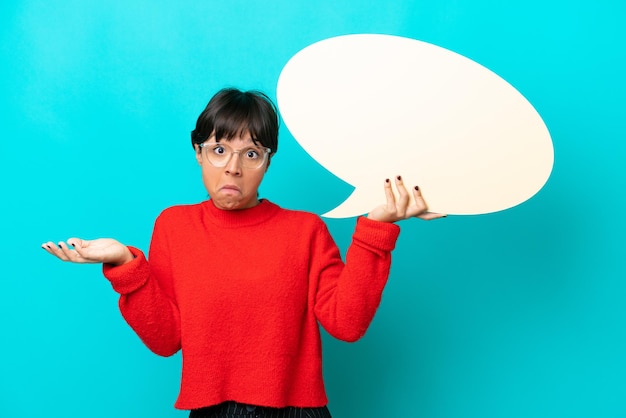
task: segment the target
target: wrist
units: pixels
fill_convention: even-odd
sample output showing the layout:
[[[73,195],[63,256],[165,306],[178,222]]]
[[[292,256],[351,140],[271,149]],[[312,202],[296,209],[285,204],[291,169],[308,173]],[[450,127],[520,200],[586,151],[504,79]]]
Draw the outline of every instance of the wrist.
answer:
[[[378,222],[391,223],[396,222],[393,220],[388,218],[382,219],[380,215],[369,213],[366,217],[367,219]]]
[[[120,266],[128,263],[134,260],[134,256],[128,248],[129,247],[124,247],[124,251],[122,255],[119,259],[109,263],[115,266]]]

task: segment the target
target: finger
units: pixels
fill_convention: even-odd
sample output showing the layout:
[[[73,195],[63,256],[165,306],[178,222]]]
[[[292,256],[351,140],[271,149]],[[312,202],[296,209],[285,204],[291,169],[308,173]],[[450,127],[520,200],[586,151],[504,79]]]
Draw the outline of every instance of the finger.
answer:
[[[42,243],[42,248],[54,256],[55,256],[63,261],[69,261],[61,249],[54,243],[50,241],[43,244]]]
[[[51,252],[51,246],[55,246],[53,245],[55,244],[50,241],[49,241],[41,244],[41,247],[48,252],[52,253]]]
[[[51,242],[46,242],[41,244],[41,248],[45,250],[47,252],[53,255],[54,255],[53,251],[52,250],[52,246],[55,245]]]
[[[69,248],[67,244],[62,241],[58,243],[58,247],[59,247],[61,251],[68,261],[76,262],[79,257],[79,256],[77,252]]]
[[[434,219],[439,219],[444,218],[449,215],[447,215],[444,213],[429,212],[425,212],[418,215],[417,216],[417,217],[426,221],[431,221]]]
[[[415,204],[410,207],[407,215],[411,217],[415,217],[427,211],[428,207],[425,201],[422,196],[421,191],[417,185],[413,189],[413,193]]]
[[[80,254],[82,250],[88,246],[89,242],[81,239],[79,238],[72,237],[67,240],[67,243],[73,247]]]
[[[68,244],[72,245],[74,249],[73,253],[76,253],[76,262],[87,262],[91,263],[95,261],[92,259],[93,253],[90,248],[91,241],[74,237],[67,240]]]
[[[396,204],[395,200],[395,196],[392,189],[391,183],[389,179],[386,179],[385,182],[384,188],[386,199],[386,206],[388,211],[396,212],[395,211]]]
[[[404,184],[400,175],[397,175],[395,182],[399,197],[396,205],[398,216],[402,218],[406,215],[407,208],[409,204],[409,195]]]

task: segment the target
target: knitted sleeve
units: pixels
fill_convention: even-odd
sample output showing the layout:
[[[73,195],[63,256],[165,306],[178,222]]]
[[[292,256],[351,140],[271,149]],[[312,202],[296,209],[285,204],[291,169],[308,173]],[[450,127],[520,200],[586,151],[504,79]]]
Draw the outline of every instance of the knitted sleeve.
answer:
[[[382,292],[388,278],[391,261],[391,252],[394,248],[400,229],[396,224],[378,222],[360,216],[347,253],[345,265],[342,261],[337,247],[325,226],[319,230],[314,247],[312,270],[312,279],[318,279],[315,306],[315,313],[321,325],[335,338],[349,342],[356,341],[364,335],[380,303]]]
[[[119,266],[103,265],[104,276],[109,279],[115,291],[120,293],[119,305],[121,313],[127,322],[149,349],[159,355],[170,356],[177,352],[181,348],[180,316],[175,300],[170,272],[166,235],[161,229],[159,220],[157,219],[150,247],[149,262],[141,251],[133,247],[129,247],[135,258],[132,262]]]

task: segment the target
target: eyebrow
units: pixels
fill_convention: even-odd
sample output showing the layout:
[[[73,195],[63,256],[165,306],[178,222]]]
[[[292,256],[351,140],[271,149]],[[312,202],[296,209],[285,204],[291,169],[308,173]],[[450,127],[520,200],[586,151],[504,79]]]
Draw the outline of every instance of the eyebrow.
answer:
[[[250,137],[242,141],[248,141],[253,145],[256,147],[261,148],[268,148],[260,142],[261,141],[256,140],[250,136]],[[219,139],[216,138],[214,134],[207,139],[209,140],[214,137],[215,143],[220,143],[220,142],[223,138],[225,142],[229,142],[233,140],[233,138],[227,139],[229,138],[224,137]]]

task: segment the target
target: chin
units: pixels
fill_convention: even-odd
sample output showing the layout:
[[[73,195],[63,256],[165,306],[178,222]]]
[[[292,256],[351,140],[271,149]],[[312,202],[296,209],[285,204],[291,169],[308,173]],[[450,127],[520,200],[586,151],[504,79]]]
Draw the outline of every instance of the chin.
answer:
[[[242,205],[238,202],[227,202],[215,200],[214,202],[216,207],[223,210],[234,210],[239,209]]]
[[[215,199],[214,202],[216,207],[223,210],[236,210],[243,209],[251,207],[255,205],[253,201],[236,200],[228,199]]]

